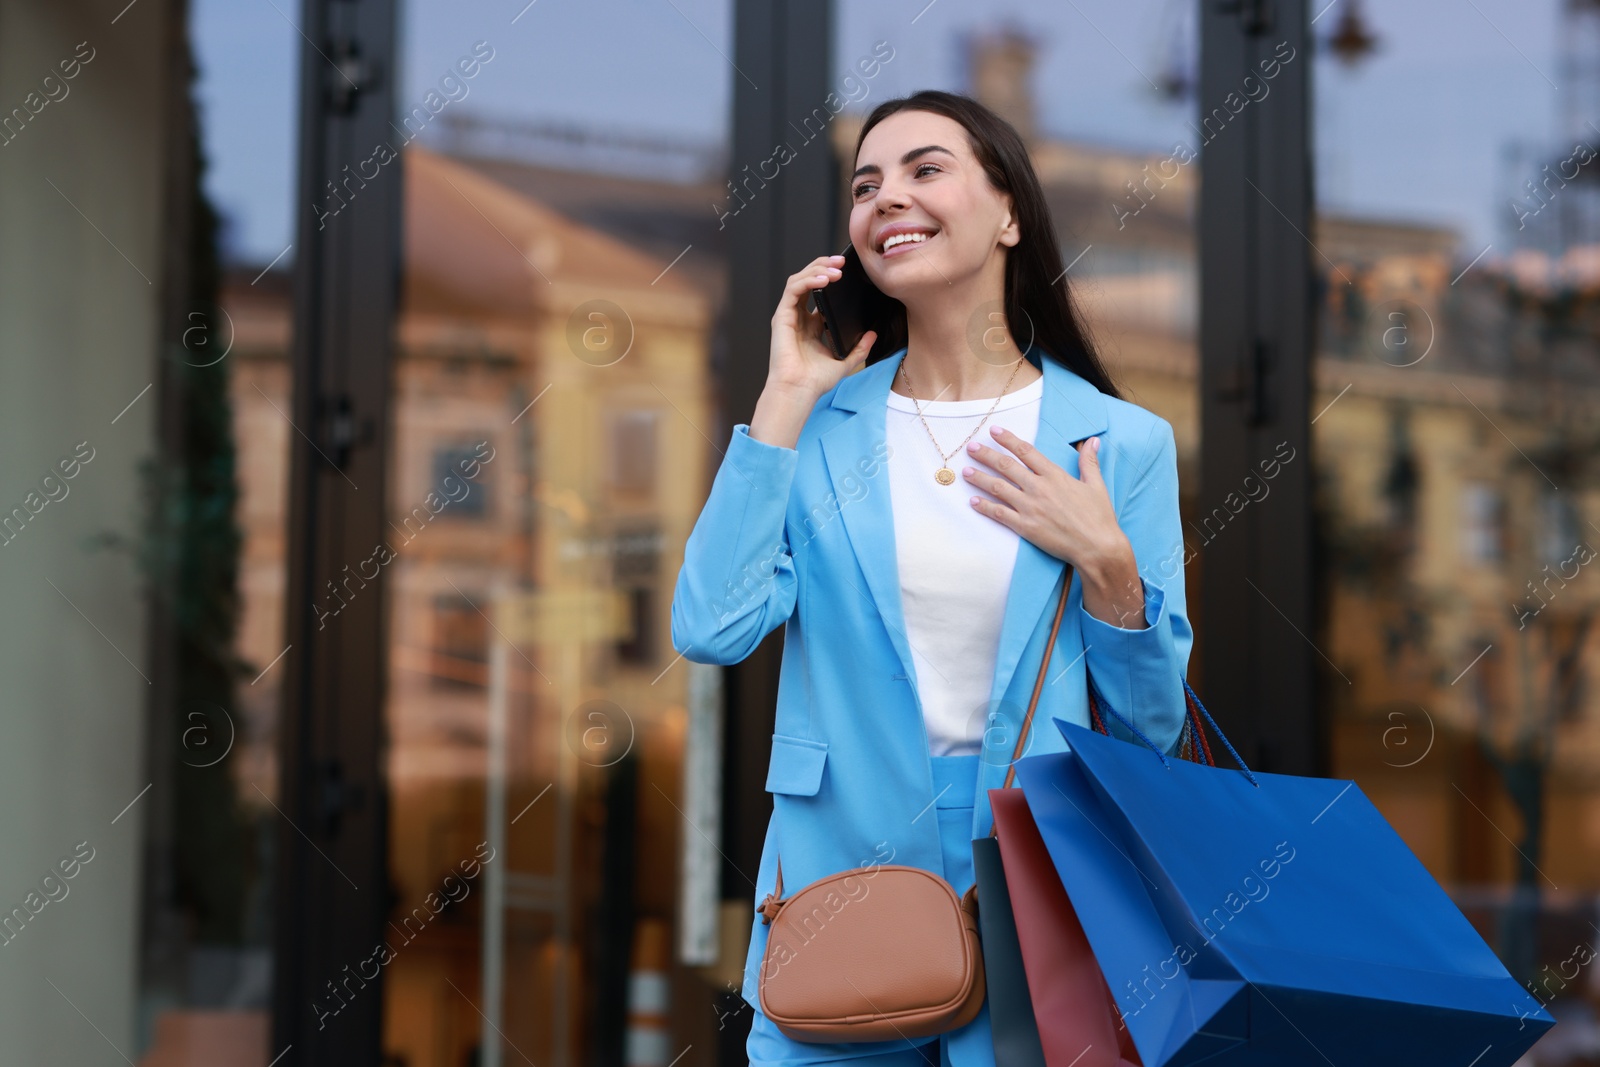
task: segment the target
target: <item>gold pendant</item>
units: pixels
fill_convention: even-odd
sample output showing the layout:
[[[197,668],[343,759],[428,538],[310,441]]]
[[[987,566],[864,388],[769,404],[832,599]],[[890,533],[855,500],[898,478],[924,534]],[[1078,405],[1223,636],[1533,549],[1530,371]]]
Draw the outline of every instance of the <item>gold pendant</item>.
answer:
[[[938,483],[942,485],[951,485],[955,480],[955,472],[947,467],[942,467],[935,472],[935,478]]]

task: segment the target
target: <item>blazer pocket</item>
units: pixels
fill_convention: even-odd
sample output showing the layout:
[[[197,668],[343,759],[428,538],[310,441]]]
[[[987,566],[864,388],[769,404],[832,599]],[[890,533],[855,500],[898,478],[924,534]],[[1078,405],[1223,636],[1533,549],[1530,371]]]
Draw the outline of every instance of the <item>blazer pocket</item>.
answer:
[[[774,734],[766,786],[767,792],[800,796],[813,796],[819,791],[826,760],[828,744],[780,734]]]

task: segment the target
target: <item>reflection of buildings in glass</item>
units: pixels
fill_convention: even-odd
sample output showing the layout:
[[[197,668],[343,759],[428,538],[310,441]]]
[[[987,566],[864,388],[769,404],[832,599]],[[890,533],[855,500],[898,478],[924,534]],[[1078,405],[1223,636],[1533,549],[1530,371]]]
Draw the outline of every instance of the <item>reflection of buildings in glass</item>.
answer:
[[[276,802],[278,785],[277,725],[282,661],[267,669],[284,651],[283,595],[287,580],[286,514],[288,503],[288,461],[293,430],[285,416],[291,407],[288,350],[290,342],[290,279],[286,274],[268,273],[251,284],[256,272],[232,272],[224,277],[220,299],[235,327],[230,385],[237,455],[238,521],[242,534],[239,571],[241,609],[236,650],[255,671],[251,684],[240,686],[238,699],[248,723],[234,752],[241,782],[253,782]],[[247,784],[240,795],[247,800],[260,798]]]
[[[1452,235],[1439,233],[1433,249],[1408,248],[1371,226],[1355,240],[1324,223],[1318,243],[1348,276],[1364,307],[1317,368],[1322,405],[1347,386],[1351,389],[1316,427],[1329,564],[1323,577],[1331,598],[1328,654],[1351,678],[1328,683],[1330,703],[1339,713],[1335,760],[1364,784],[1443,882],[1470,885],[1542,882],[1548,904],[1560,908],[1573,902],[1554,886],[1593,885],[1599,876],[1600,808],[1590,780],[1600,756],[1600,732],[1583,681],[1599,597],[1582,561],[1594,556],[1595,446],[1600,377],[1583,308],[1593,292],[1541,291],[1518,278],[1518,265],[1467,269],[1451,261]],[[1502,826],[1527,860],[1500,844]]]
[[[677,799],[687,672],[669,670],[667,567],[693,522],[715,424],[707,387],[709,298],[660,260],[570,220],[456,162],[413,148],[406,157],[404,298],[398,325],[388,551],[350,562],[347,578],[319,598],[324,626],[337,626],[339,604],[376,591],[370,578],[383,569],[390,622],[389,767],[395,959],[385,967],[387,1046],[416,1063],[458,1063],[477,1042],[482,876],[460,902],[433,914],[424,902],[485,837],[486,704],[497,595],[616,591],[625,623],[604,640],[521,643],[508,658],[508,837],[497,860],[508,873],[506,1034],[523,1048],[548,1048],[554,992],[583,978],[575,957],[562,964],[549,938],[559,931],[583,945],[597,870],[593,825],[606,777],[597,760],[568,759],[568,720],[582,702],[603,697],[624,714],[642,779]],[[240,652],[255,662],[270,663],[281,628],[288,393],[288,292],[271,274],[256,285],[232,278],[224,302],[239,324],[234,385],[243,487],[245,617]],[[640,914],[670,918],[676,874],[676,828],[651,789],[640,797]],[[270,782],[273,753],[258,745],[242,754]],[[604,319],[585,315],[574,330],[574,308],[596,298],[611,302]],[[253,711],[275,714],[269,675]]]

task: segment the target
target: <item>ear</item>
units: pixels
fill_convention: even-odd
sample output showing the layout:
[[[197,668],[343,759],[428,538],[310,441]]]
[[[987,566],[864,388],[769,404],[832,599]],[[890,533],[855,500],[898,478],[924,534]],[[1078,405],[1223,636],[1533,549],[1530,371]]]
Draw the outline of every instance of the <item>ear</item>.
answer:
[[[1008,195],[1004,195],[1003,202],[1005,213],[1003,218],[1002,227],[998,235],[998,242],[1002,245],[1008,247],[1016,247],[1020,242],[1020,225],[1017,220],[1015,213],[1012,198]]]

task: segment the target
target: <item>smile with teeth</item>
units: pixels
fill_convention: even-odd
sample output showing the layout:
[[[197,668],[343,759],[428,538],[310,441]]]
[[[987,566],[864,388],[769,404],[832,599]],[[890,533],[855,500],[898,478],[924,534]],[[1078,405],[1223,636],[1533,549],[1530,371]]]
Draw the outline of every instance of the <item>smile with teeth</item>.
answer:
[[[935,234],[924,232],[910,232],[893,235],[884,241],[882,247],[882,252],[887,253],[891,250],[903,244],[923,243]]]

